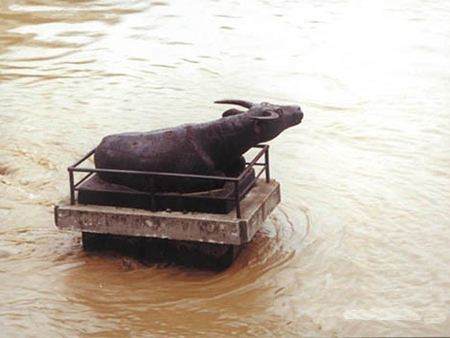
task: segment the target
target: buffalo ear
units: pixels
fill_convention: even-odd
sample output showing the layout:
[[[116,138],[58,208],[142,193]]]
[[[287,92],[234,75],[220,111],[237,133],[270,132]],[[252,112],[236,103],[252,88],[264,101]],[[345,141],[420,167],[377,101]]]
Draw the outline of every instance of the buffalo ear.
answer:
[[[245,112],[237,109],[232,108],[230,109],[229,109],[222,113],[222,117],[225,117],[241,114]]]
[[[279,114],[272,110],[265,110],[261,112],[256,113],[258,114],[253,114],[250,116],[252,119],[261,120],[272,120],[277,119],[281,116]]]

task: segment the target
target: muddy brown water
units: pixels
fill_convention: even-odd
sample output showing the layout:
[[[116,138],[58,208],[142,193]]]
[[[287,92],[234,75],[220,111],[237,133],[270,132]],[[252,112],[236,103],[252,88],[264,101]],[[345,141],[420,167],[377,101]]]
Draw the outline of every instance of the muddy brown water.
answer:
[[[222,336],[233,334],[253,336],[408,335],[450,335],[450,3],[445,1],[278,1],[198,1],[0,0],[0,331],[2,336],[71,336],[96,334],[103,336],[189,336],[193,335]],[[212,105],[214,99],[235,98],[301,104],[305,114],[304,122],[271,142],[272,173],[282,184],[283,202],[231,268],[220,273],[163,265],[146,266],[117,255],[88,255],[81,250],[79,234],[58,232],[53,224],[52,205],[68,195],[66,166],[96,145],[104,134],[123,131],[146,130],[217,118],[224,108]]]

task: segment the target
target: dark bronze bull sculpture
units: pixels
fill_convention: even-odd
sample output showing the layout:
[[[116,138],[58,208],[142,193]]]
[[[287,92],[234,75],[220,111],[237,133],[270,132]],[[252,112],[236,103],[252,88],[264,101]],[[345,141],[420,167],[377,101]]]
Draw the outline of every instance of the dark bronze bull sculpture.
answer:
[[[221,100],[214,103],[233,104],[247,108],[247,110],[229,109],[222,114],[222,118],[207,123],[187,124],[172,128],[156,130],[149,132],[139,132],[115,134],[104,137],[96,149],[95,156],[95,164],[97,168],[178,173],[221,176],[238,176],[245,167],[245,160],[242,155],[255,145],[273,139],[284,130],[302,122],[303,114],[299,106],[281,106],[263,102],[258,104],[240,100]],[[217,184],[210,181],[163,177],[150,178],[141,175],[100,173],[100,177],[106,181],[127,186],[141,191],[190,192],[200,191],[218,188]]]

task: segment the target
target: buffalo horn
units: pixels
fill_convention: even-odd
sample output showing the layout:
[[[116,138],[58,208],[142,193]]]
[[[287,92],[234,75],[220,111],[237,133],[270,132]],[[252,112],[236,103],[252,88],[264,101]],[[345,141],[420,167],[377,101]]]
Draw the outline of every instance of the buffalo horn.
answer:
[[[219,100],[214,102],[214,103],[219,104],[233,104],[241,106],[247,108],[251,108],[253,105],[253,103],[247,101],[241,100]]]

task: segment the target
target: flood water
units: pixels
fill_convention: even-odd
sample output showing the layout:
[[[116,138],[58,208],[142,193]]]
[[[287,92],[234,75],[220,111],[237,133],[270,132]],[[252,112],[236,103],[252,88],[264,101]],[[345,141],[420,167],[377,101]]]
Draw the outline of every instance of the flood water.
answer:
[[[131,336],[248,335],[259,336],[402,335],[450,335],[450,3],[446,1],[270,1],[258,0],[246,1],[28,0],[0,0],[0,331],[2,336],[63,336],[72,335]],[[178,266],[146,265],[115,255],[93,255],[82,252],[79,233],[61,233],[54,227],[52,205],[69,196],[66,167],[96,145],[105,134],[126,131],[141,131],[218,118],[225,107],[212,104],[221,97],[301,105],[306,117],[301,125],[288,130],[271,143],[272,174],[282,185],[282,203],[228,271],[218,272],[196,270]]]

